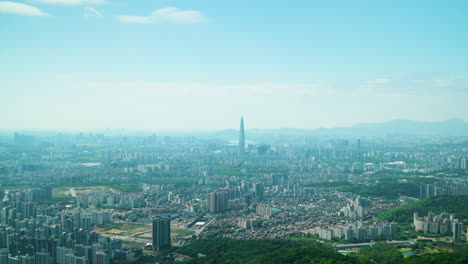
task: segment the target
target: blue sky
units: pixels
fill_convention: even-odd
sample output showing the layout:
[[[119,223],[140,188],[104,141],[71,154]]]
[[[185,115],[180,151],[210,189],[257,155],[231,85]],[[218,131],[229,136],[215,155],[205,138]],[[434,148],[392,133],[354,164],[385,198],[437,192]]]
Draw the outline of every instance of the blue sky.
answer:
[[[236,128],[241,115],[245,115],[246,127],[267,128],[291,127],[308,128],[346,126],[358,123],[406,119],[436,121],[457,118],[468,120],[468,2],[464,1],[359,1],[189,0],[15,0],[0,2],[0,119],[1,129],[62,129],[85,130],[113,128],[156,130],[215,129]]]

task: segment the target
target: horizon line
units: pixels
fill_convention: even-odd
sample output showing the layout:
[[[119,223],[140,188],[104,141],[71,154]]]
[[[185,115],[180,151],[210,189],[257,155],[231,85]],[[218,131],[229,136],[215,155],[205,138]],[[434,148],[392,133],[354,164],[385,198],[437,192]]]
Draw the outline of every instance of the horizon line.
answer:
[[[82,129],[74,128],[0,128],[0,133],[28,132],[26,131],[35,132],[62,132],[66,133],[75,132],[84,132],[88,133],[90,132],[121,131],[143,133],[167,132],[176,133],[186,133],[190,132],[205,133],[222,132],[231,130],[238,131],[238,128],[227,128],[221,129],[217,128],[209,129],[192,128],[184,129],[173,129],[169,128],[167,129],[135,128],[137,129],[129,128],[86,128]],[[443,123],[451,121],[461,121],[464,123],[468,123],[464,118],[452,118],[439,121],[424,121],[405,119],[394,119],[387,121],[378,122],[356,123],[352,125],[346,126],[324,127],[309,128],[289,127],[265,128],[245,128],[244,131],[255,130],[280,130],[284,129],[301,130],[306,130],[310,131],[324,129],[329,129],[350,128],[361,125],[378,124],[384,124],[399,121],[406,121],[422,123]]]

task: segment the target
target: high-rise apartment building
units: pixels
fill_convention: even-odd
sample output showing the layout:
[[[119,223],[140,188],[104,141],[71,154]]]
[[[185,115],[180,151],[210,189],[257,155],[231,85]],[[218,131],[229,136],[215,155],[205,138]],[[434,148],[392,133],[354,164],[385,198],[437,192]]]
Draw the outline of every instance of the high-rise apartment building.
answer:
[[[463,224],[458,222],[459,221],[454,221],[452,225],[453,239],[455,241],[460,241],[462,240],[462,236]]]
[[[211,213],[215,213],[222,212],[229,209],[229,204],[228,202],[230,198],[230,192],[233,190],[227,189],[220,189],[210,193],[207,198],[207,206],[208,208]]]
[[[153,247],[158,250],[170,247],[171,246],[170,231],[170,220],[171,219],[158,217],[153,220],[152,228],[153,232],[152,236],[153,238]]]

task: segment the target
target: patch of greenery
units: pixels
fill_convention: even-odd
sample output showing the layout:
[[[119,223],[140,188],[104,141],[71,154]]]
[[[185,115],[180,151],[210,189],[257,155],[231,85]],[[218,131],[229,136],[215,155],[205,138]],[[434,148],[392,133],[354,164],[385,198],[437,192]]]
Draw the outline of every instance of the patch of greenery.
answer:
[[[176,230],[171,230],[171,235],[176,236],[186,236],[195,234],[195,231],[184,229],[174,229]]]
[[[137,264],[154,263],[158,260],[157,259],[155,256],[149,255],[145,255],[129,260],[121,261],[117,261],[114,263],[119,264]]]
[[[269,264],[298,263],[308,263],[312,264],[319,263],[333,263],[337,264],[354,263],[359,263],[359,260],[339,254],[335,253],[327,252],[315,247],[301,246],[302,247],[291,248],[276,250],[270,253],[263,255],[259,256],[248,262],[248,263],[253,264]]]
[[[247,169],[247,172],[252,173],[264,173],[268,174],[273,173],[280,173],[284,174],[289,172],[290,169],[288,168],[274,168],[268,167],[270,168],[251,168]]]
[[[137,185],[124,185],[115,184],[108,186],[111,188],[121,192],[131,193],[135,193],[142,192],[142,187],[141,187]]]
[[[42,204],[50,205],[55,204],[66,202],[76,202],[77,198],[72,196],[55,196],[51,199],[53,200],[42,200],[36,201],[37,203]]]
[[[221,176],[242,176],[246,174],[244,173],[243,173],[241,168],[232,168],[230,169],[226,169],[218,172],[217,174]]]
[[[352,183],[345,181],[336,181],[332,182],[314,182],[306,184],[305,185],[305,186],[318,187],[326,188],[331,187],[337,187],[352,186]]]
[[[358,254],[351,254],[359,258],[361,262],[366,262],[370,261],[374,263],[391,264],[399,264],[403,262],[403,255],[395,246],[388,244],[384,242],[380,242],[375,244],[370,247],[366,247],[359,250]]]
[[[129,231],[139,228],[143,228],[147,226],[140,224],[136,224],[118,223],[108,223],[110,224],[97,225],[98,228],[102,228],[104,231],[108,231],[114,229]]]
[[[183,254],[192,257],[192,259],[176,263],[187,264],[206,264],[223,263],[238,264],[242,263],[255,264],[309,263],[312,264],[318,263],[351,264],[368,264],[372,263],[393,264],[414,264],[418,263],[440,264],[455,264],[468,263],[468,245],[456,244],[451,243],[453,252],[437,253],[404,258],[401,251],[407,251],[416,250],[419,246],[426,247],[419,242],[409,248],[399,251],[396,246],[388,244],[384,242],[377,243],[370,247],[361,248],[358,252],[346,256],[339,253],[335,252],[331,246],[323,244],[311,239],[287,239],[265,240],[239,240],[215,238],[217,239],[208,239],[196,240],[189,244],[182,247],[179,251]],[[198,254],[205,255],[197,257]]]
[[[468,247],[464,246],[455,250],[451,253],[437,253],[421,255],[413,256],[406,258],[404,262],[406,264],[418,264],[422,263],[429,264],[461,264],[468,263]]]
[[[412,197],[419,197],[419,185],[415,183],[402,183],[392,182],[390,183],[382,183],[372,186],[357,185],[353,186],[342,186],[337,188],[338,191],[355,193],[359,195],[368,196],[382,196],[386,198],[397,198],[401,195],[404,195]]]
[[[145,243],[132,242],[128,241],[122,241],[122,247],[131,248],[141,248],[145,246]]]
[[[245,240],[223,239],[204,239],[197,240],[185,246],[181,249],[181,253],[193,257],[193,259],[182,262],[188,264],[221,263],[247,263],[251,264],[270,263],[274,264],[287,263],[334,263],[338,264],[351,263],[360,264],[357,258],[345,256],[334,251],[331,247],[312,240],[293,240],[289,239],[271,240]],[[205,257],[197,257],[198,252],[207,256]]]
[[[141,183],[149,184],[154,185],[163,185],[168,186],[170,185],[176,188],[189,187],[194,185],[196,183],[192,181],[169,181],[151,180],[143,180]]]

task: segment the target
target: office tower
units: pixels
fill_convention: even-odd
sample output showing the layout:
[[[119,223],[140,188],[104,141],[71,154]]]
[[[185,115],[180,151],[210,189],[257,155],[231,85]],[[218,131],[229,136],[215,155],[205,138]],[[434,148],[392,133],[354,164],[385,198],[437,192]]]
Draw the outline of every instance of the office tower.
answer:
[[[284,175],[280,174],[272,174],[271,177],[272,185],[282,185],[284,182]]]
[[[171,219],[158,217],[153,220],[153,248],[157,249],[158,250],[165,248],[167,248],[171,246],[170,233],[170,220]]]
[[[244,124],[243,117],[241,117],[240,125],[239,138],[239,155],[241,156],[245,154],[245,141]]]
[[[256,195],[257,200],[262,201],[264,198],[264,185],[261,183],[256,183],[254,184],[253,185],[253,190],[255,193],[255,197]]]

